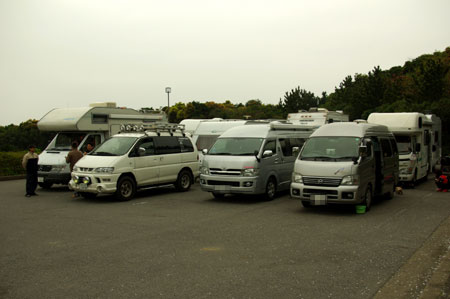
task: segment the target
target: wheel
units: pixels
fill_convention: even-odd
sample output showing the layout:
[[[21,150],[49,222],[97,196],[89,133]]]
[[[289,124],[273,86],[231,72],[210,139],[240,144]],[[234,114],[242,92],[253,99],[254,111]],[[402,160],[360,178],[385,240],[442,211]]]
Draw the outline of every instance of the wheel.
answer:
[[[214,198],[219,199],[224,198],[225,194],[221,193],[212,192],[212,193],[214,197]]]
[[[272,177],[270,177],[266,185],[265,198],[267,200],[272,200],[275,198],[277,185],[276,184],[276,180]]]
[[[177,180],[175,184],[176,189],[179,191],[183,192],[189,190],[192,184],[192,177],[189,171],[185,170],[182,170],[179,174]]]
[[[50,189],[52,187],[53,183],[45,182],[41,182],[43,183],[38,183],[38,185],[42,188],[46,189]]]
[[[125,176],[120,178],[117,184],[117,189],[115,193],[115,196],[118,200],[125,201],[132,199],[134,197],[136,190],[136,186],[134,181],[131,177],[127,176]]]
[[[367,186],[364,197],[363,203],[366,207],[366,211],[369,211],[371,207],[373,198],[372,191],[370,186]]]
[[[83,198],[87,199],[91,199],[96,198],[97,194],[93,193],[85,192],[79,192],[79,193]]]
[[[307,208],[311,207],[311,203],[308,201],[301,201],[301,202],[303,206],[303,207]]]

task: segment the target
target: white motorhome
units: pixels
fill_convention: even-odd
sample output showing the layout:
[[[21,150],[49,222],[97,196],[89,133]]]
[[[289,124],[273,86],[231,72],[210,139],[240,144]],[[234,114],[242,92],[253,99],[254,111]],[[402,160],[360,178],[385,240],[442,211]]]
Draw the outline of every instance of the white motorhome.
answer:
[[[389,199],[393,197],[395,187],[398,181],[398,152],[395,140],[393,135],[386,126],[369,124],[365,121],[326,124],[320,127],[312,134],[303,147],[295,163],[291,186],[291,196],[301,200],[304,207],[312,205],[325,205],[329,203],[340,204],[366,204],[366,210],[370,209],[374,196],[387,194]]]
[[[293,149],[300,148],[315,128],[283,123],[275,121],[269,123],[259,122],[243,125],[229,129],[220,136],[204,157],[201,166],[200,182],[202,190],[212,192],[214,197],[222,197],[226,194],[264,194],[265,198],[269,200],[273,199],[277,191],[289,189],[294,162],[298,152]]]
[[[133,109],[116,107],[116,103],[108,102],[106,103],[93,103],[89,107],[67,108],[57,108],[50,111],[40,119],[37,125],[39,130],[44,131],[52,131],[59,132],[40,155],[39,159],[38,176],[38,184],[44,188],[49,188],[54,184],[67,184],[70,180],[70,170],[65,158],[71,149],[71,145],[75,140],[79,145],[79,150],[84,152],[89,143],[95,147],[111,136],[119,132],[122,124],[142,124],[152,122],[156,122],[167,121],[165,114],[159,113],[152,114],[142,113]]]
[[[303,110],[296,113],[289,113],[287,117],[287,121],[296,124],[304,125],[309,126],[320,126],[328,123],[339,122],[349,122],[349,116],[341,111],[329,111],[324,108],[311,108],[308,112]]]
[[[417,180],[427,177],[428,173],[433,170],[440,157],[441,149],[441,136],[440,119],[434,115],[427,116],[421,113],[413,112],[403,112],[399,113],[371,113],[368,118],[368,123],[381,124],[386,125],[394,134],[399,148],[400,170],[400,181],[410,183],[415,186]]]

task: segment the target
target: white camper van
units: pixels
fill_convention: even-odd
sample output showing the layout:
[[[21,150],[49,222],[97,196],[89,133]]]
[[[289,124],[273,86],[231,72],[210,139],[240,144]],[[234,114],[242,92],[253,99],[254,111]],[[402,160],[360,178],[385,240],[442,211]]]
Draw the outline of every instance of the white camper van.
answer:
[[[75,141],[79,144],[79,149],[83,152],[85,151],[88,143],[90,143],[95,147],[101,143],[110,136],[119,132],[122,124],[142,124],[150,122],[157,122],[166,121],[165,115],[161,113],[149,114],[145,114],[133,109],[125,108],[118,108],[115,103],[107,102],[109,103],[93,103],[89,107],[69,108],[61,108],[53,109],[41,118],[37,125],[39,130],[44,131],[54,131],[59,132],[40,155],[38,169],[38,184],[44,188],[49,188],[54,184],[67,184],[70,180],[70,173],[69,164],[66,163],[65,158],[71,149],[71,143]]]
[[[264,194],[265,198],[269,200],[273,199],[277,191],[289,189],[293,167],[297,152],[292,149],[300,148],[313,131],[314,128],[278,122],[264,123],[259,124],[247,124],[232,128],[222,134],[206,154],[201,165],[200,183],[203,191],[211,192],[216,197],[222,197],[226,194]]]
[[[387,194],[390,199],[394,194],[394,190],[398,180],[398,152],[395,140],[393,135],[386,126],[371,124],[363,121],[349,122],[327,124],[320,127],[312,134],[303,147],[295,163],[291,186],[291,196],[301,200],[304,207],[312,205],[325,205],[329,203],[342,204],[356,204],[363,203],[369,211],[374,196]]]
[[[417,180],[427,177],[428,173],[433,170],[441,155],[441,130],[440,119],[434,115],[427,116],[421,113],[413,112],[403,112],[399,113],[371,113],[368,118],[368,123],[381,124],[386,125],[394,134],[399,148],[400,170],[400,181],[415,184]]]
[[[211,119],[200,122],[197,128],[193,134],[193,140],[200,152],[205,149],[209,150],[219,136],[227,130],[233,127],[244,125],[248,121],[244,120],[235,120]]]
[[[297,124],[308,126],[320,126],[328,123],[339,122],[349,122],[349,116],[341,111],[329,111],[324,108],[310,108],[310,111],[300,111],[297,113],[289,113],[287,117],[287,121],[292,123]]]

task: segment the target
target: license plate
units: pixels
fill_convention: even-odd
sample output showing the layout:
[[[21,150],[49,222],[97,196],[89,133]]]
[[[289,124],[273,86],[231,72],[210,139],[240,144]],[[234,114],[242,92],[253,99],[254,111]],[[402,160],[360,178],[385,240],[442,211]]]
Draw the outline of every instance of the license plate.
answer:
[[[215,188],[215,190],[220,191],[226,191],[230,190],[230,186],[226,185],[216,185]]]
[[[87,189],[87,184],[83,183],[80,183],[79,186],[80,189],[83,190]]]
[[[326,195],[322,194],[318,194],[316,195],[311,195],[311,203],[314,205],[326,205]]]
[[[39,183],[43,183],[44,181],[44,177],[38,177],[38,181]]]

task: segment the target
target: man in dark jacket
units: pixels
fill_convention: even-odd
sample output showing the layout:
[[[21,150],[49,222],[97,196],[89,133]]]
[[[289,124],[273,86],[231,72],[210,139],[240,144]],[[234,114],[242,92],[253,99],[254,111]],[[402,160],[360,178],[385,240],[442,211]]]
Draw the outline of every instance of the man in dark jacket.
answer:
[[[38,161],[39,157],[35,152],[35,146],[33,145],[28,146],[29,151],[28,153],[24,155],[22,162],[23,167],[26,171],[26,197],[31,197],[29,196],[37,195],[35,191],[37,187],[38,167]]]

